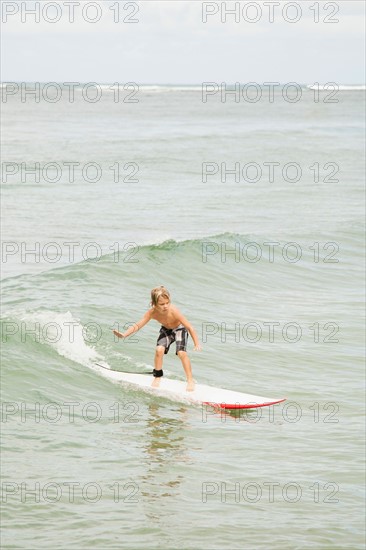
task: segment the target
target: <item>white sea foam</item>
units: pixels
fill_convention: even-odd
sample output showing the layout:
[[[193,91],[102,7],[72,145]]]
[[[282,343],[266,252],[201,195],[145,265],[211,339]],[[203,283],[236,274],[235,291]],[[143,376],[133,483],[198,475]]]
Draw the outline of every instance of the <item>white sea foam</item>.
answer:
[[[84,333],[85,331],[79,319],[74,318],[70,311],[63,313],[58,313],[50,311],[45,311],[23,315],[22,320],[33,323],[36,328],[39,323],[40,342],[51,345],[61,356],[83,365],[89,366],[99,360],[103,359],[85,340]]]
[[[56,350],[58,354],[72,361],[92,369],[103,375],[103,371],[95,363],[103,364],[106,368],[112,368],[106,362],[104,357],[97,352],[86,340],[90,336],[81,323],[79,319],[75,318],[70,311],[63,313],[58,313],[50,311],[44,311],[21,315],[21,320],[27,322],[27,330],[34,330],[39,334],[41,343],[49,345]],[[132,357],[118,353],[119,361],[123,367],[127,364],[134,363]],[[143,372],[154,367],[150,364],[139,362],[135,366]],[[165,370],[167,374],[171,371]]]

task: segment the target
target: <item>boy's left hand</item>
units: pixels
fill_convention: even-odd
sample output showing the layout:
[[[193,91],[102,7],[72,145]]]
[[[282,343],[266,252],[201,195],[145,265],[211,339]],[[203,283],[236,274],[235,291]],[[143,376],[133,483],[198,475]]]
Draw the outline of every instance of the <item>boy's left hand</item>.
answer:
[[[193,351],[202,351],[201,345],[199,344],[195,346],[194,347]]]

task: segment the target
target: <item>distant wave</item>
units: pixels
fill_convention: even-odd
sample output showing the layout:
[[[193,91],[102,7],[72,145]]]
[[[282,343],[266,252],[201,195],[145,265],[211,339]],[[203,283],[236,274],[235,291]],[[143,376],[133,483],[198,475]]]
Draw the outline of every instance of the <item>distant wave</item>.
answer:
[[[134,83],[138,85],[139,90],[148,92],[159,93],[169,93],[178,91],[181,92],[187,91],[200,92],[202,91],[202,84],[196,85],[150,85],[146,84]],[[100,84],[101,89],[106,90],[113,91],[113,84]],[[124,82],[119,84],[124,85]]]
[[[153,92],[157,93],[182,92],[188,91],[191,92],[201,92],[204,83],[189,85],[163,84],[143,84],[136,82],[119,82],[119,86],[123,86],[127,84],[136,84],[141,91]],[[317,85],[313,84],[304,85],[300,83],[300,86],[309,89],[317,89],[327,91],[332,91],[328,84],[336,84],[340,91],[366,91],[366,84],[352,84],[348,85],[335,83],[321,84]],[[115,91],[115,83],[100,83],[96,82],[100,89],[111,92]],[[74,87],[75,91],[82,91],[86,85],[91,83],[81,83]],[[0,88],[4,88],[12,83],[21,84],[24,82],[0,82]],[[225,83],[228,88],[235,88],[235,83]],[[245,86],[246,82],[241,82],[240,85],[241,89]],[[58,82],[59,86],[63,87],[63,82]],[[26,84],[34,84],[34,82],[26,82]],[[39,84],[45,85],[48,83],[44,82]],[[263,85],[263,89],[268,87]],[[219,87],[221,83],[217,82]],[[260,82],[257,86],[261,86]],[[284,84],[280,84],[280,86],[284,86]]]
[[[196,91],[200,92],[202,89],[202,84],[192,85],[157,85],[143,84],[136,82],[119,82],[118,84],[122,87],[127,84],[136,84],[138,88],[144,91],[160,93],[166,92],[185,91]],[[95,82],[99,87],[101,89],[107,91],[114,92],[116,89],[115,83],[103,83]],[[82,83],[74,86],[75,91],[81,92],[88,83]],[[0,82],[0,89],[12,84],[21,84],[24,82]],[[55,82],[62,88],[63,88],[63,82]],[[44,86],[49,83],[43,82],[39,84]],[[34,84],[34,82],[26,82],[26,84]]]
[[[366,89],[366,85],[358,84],[352,85],[348,85],[333,83],[329,83],[325,85],[318,84],[320,85],[307,85],[308,90],[309,89],[318,89],[321,91],[326,91],[330,92],[332,91],[331,84],[334,84],[338,86],[337,90],[342,91],[365,91]]]
[[[85,281],[98,266],[107,265],[111,267],[110,276],[115,270],[116,274],[123,266],[128,268],[133,264],[137,266],[139,262],[134,263],[135,259],[150,261],[152,265],[159,266],[171,262],[172,258],[182,253],[191,257],[200,258],[204,243],[211,246],[216,244],[215,251],[223,242],[227,247],[234,246],[236,242],[242,245],[255,242],[270,241],[271,237],[257,236],[226,232],[209,235],[202,235],[189,239],[166,239],[155,242],[133,243],[136,247],[126,252],[121,252],[117,262],[113,252],[103,253],[95,263],[88,260],[82,260],[53,267],[45,266],[45,270],[37,274],[24,274],[2,278],[4,294],[8,284],[11,290],[15,281],[21,286],[24,281],[40,281],[53,277],[59,280],[68,281],[72,280],[76,283],[80,280]],[[123,261],[127,253],[127,261]]]
[[[189,92],[201,92],[203,84],[204,83],[187,85],[165,84],[143,84],[136,82],[127,83],[121,82],[118,84],[122,87],[127,84],[138,86],[138,89],[145,92],[156,93]],[[339,91],[366,91],[366,84],[339,84],[335,82],[334,83],[322,84],[310,84],[306,85],[300,84],[301,87],[307,89],[313,89],[321,91],[332,91],[330,84],[336,85]],[[96,83],[101,90],[112,93],[116,91],[115,83],[97,83]],[[79,83],[81,84],[74,87],[75,91],[79,92],[83,91],[85,85],[86,85],[91,83]],[[4,88],[13,82],[0,82],[0,89]],[[229,90],[235,88],[235,83],[225,83]],[[240,88],[244,87],[246,83],[241,81]],[[59,86],[63,88],[63,83],[59,81]],[[267,86],[262,85],[263,89],[267,89]],[[35,84],[31,82],[26,82],[26,84]],[[217,85],[219,86],[222,84],[217,81]],[[21,84],[21,82],[15,82],[17,84]],[[39,83],[45,85],[47,83]],[[261,86],[260,82],[257,86]],[[284,84],[280,84],[280,86],[284,86]]]

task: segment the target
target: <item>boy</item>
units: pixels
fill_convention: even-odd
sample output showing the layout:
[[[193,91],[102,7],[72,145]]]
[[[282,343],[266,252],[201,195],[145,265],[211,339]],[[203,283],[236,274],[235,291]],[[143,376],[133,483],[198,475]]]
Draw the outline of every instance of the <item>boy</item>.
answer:
[[[192,375],[191,363],[186,351],[188,335],[188,331],[194,341],[194,351],[200,351],[201,347],[196,333],[193,327],[174,305],[170,302],[170,295],[168,291],[164,286],[154,288],[151,292],[151,309],[147,311],[140,321],[123,333],[113,330],[114,334],[120,338],[126,338],[131,334],[138,331],[152,319],[156,320],[162,325],[159,333],[155,355],[153,375],[154,379],[152,385],[154,387],[158,387],[160,383],[160,378],[163,374],[162,366],[163,364],[163,356],[168,353],[171,344],[175,341],[176,345],[176,354],[181,360],[187,379],[187,391],[194,391],[194,381]]]

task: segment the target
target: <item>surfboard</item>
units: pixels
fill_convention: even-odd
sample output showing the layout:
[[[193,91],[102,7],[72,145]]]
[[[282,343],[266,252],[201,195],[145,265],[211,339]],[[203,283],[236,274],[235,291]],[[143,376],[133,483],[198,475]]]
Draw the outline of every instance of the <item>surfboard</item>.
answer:
[[[268,406],[283,402],[285,398],[278,399],[254,395],[210,386],[196,383],[194,391],[189,392],[186,390],[187,382],[168,378],[164,376],[158,379],[159,383],[159,387],[152,387],[153,378],[151,374],[150,375],[134,373],[129,373],[112,370],[107,367],[97,363],[95,369],[99,369],[100,374],[113,382],[118,383],[156,395],[174,400],[180,402],[216,407],[222,409],[248,409]]]

